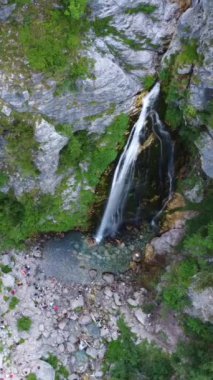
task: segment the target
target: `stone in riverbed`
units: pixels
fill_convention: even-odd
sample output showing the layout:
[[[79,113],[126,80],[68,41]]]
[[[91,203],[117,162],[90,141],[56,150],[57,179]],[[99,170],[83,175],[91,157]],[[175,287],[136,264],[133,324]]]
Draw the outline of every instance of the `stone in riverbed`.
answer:
[[[144,313],[141,309],[137,309],[135,312],[135,316],[138,321],[142,324],[145,325],[146,323],[147,318],[147,314]]]
[[[41,360],[37,361],[39,362],[36,362],[35,370],[34,371],[38,380],[55,380],[55,371],[52,366],[48,363]]]
[[[104,273],[102,276],[103,280],[108,284],[111,285],[114,281],[114,275],[111,273]]]
[[[8,287],[13,288],[15,284],[15,278],[10,274],[4,274],[2,277],[2,282],[4,287]]]
[[[71,309],[74,310],[78,308],[83,308],[84,306],[84,300],[82,295],[79,295],[81,296],[77,296],[79,297],[75,299],[76,300],[71,301]]]

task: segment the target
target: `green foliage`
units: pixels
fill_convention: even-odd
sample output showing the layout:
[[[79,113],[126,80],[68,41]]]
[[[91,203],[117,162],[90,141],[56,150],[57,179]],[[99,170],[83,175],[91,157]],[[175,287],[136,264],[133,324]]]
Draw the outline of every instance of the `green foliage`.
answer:
[[[181,311],[189,302],[187,294],[189,285],[191,284],[192,278],[198,271],[198,267],[196,261],[188,259],[178,264],[175,264],[171,271],[165,275],[165,279],[166,283],[164,289],[162,293],[162,297],[164,304],[168,307],[177,311]]]
[[[166,106],[165,115],[165,121],[173,130],[177,130],[183,144],[193,152],[194,146],[191,142],[196,140],[199,135],[199,130],[191,125],[191,119],[196,118],[197,114],[196,110],[189,104],[188,95],[188,89],[190,78],[190,73],[185,75],[178,75],[178,69],[185,65],[201,65],[203,57],[197,52],[197,42],[194,40],[190,42],[184,40],[182,43],[182,50],[177,54],[170,57],[169,61],[165,62],[165,66],[158,76],[162,84],[162,89],[165,99]]]
[[[73,228],[79,228],[84,229],[88,228],[90,216],[89,211],[96,198],[94,191],[80,189],[80,199],[72,208],[72,212],[63,210],[63,201],[61,195],[68,187],[66,176],[67,171],[71,168],[75,170],[76,179],[78,184],[87,181],[88,186],[95,188],[99,182],[101,177],[110,164],[117,156],[118,149],[121,149],[125,141],[125,133],[128,127],[128,117],[125,115],[120,115],[111,126],[107,129],[106,133],[98,137],[95,135],[88,136],[85,131],[74,133],[72,127],[67,125],[58,126],[58,131],[69,138],[69,143],[60,153],[59,171],[65,175],[64,179],[57,189],[55,195],[40,195],[36,190],[21,197],[17,200],[14,194],[10,191],[8,194],[0,193],[0,245],[1,249],[7,249],[16,246],[21,246],[27,238],[45,232],[56,232],[67,231]],[[84,162],[88,167],[87,173],[79,167],[79,161]],[[15,170],[18,160],[11,165],[11,170]],[[22,138],[23,133],[20,125],[20,134]],[[26,146],[30,146],[30,142],[26,142]],[[13,126],[10,132],[13,133]],[[16,145],[19,146],[18,140]]]
[[[184,316],[184,326],[185,332],[188,338],[188,341],[182,342],[179,343],[176,351],[172,357],[172,364],[175,370],[176,377],[181,380],[206,380],[212,378],[213,374],[212,357],[212,339],[213,329],[212,324],[208,323],[204,323],[196,318],[188,317]]]
[[[64,0],[64,2],[66,6],[65,15],[71,16],[70,17],[74,20],[75,20],[79,21],[85,14],[87,6],[87,0]]]
[[[33,161],[33,157],[37,149],[38,145],[34,137],[34,130],[32,122],[32,117],[30,120],[27,114],[20,114],[16,113],[14,117],[9,125],[2,127],[2,132],[6,134],[6,139],[7,143],[6,148],[8,168],[9,168],[10,172],[16,172],[20,170],[22,171],[24,175],[33,175],[33,176],[38,174],[38,170],[37,170]]]
[[[26,380],[37,380],[37,376],[33,373],[30,373],[26,378]]]
[[[65,1],[66,8],[65,15],[63,10],[57,9],[53,10],[51,2],[44,4],[44,0],[39,0],[41,6],[39,7],[32,3],[28,11],[23,24],[17,26],[24,52],[28,59],[31,66],[34,70],[41,71],[47,74],[54,75],[57,79],[57,83],[61,84],[60,88],[64,89],[62,84],[66,83],[66,90],[73,88],[77,79],[82,79],[90,75],[91,65],[91,60],[82,56],[80,52],[82,48],[84,37],[89,26],[87,20],[82,20],[83,14],[85,13],[87,1],[83,0],[76,1],[72,0]]]
[[[143,80],[143,83],[144,89],[148,91],[152,88],[156,81],[156,76],[154,75],[150,75],[146,76]]]
[[[120,337],[115,341],[110,342],[108,348],[105,359],[104,367],[105,373],[110,374],[110,380],[116,380],[120,379],[125,380],[132,380],[142,378],[153,380],[163,380],[170,379],[173,371],[169,360],[169,356],[163,352],[153,344],[148,344],[146,341],[138,345],[135,344],[135,337],[122,319],[119,319],[118,325],[120,332]]]
[[[48,358],[43,359],[52,366],[55,370],[55,380],[61,380],[68,379],[68,378],[70,374],[68,370],[60,361],[57,357],[58,356],[52,355],[54,354],[49,354]]]
[[[198,47],[197,40],[192,40],[190,41],[183,41],[183,47],[181,52],[178,56],[176,61],[177,65],[181,65],[180,66],[184,65],[195,64],[199,65],[202,64],[203,60],[203,56],[202,55],[198,53]]]
[[[3,173],[5,172],[0,172],[0,187],[2,187],[7,184],[7,183],[9,179],[7,175],[8,174]]]
[[[25,316],[22,317],[17,320],[17,327],[19,331],[24,331],[28,332],[30,329],[32,325],[32,321],[29,317]]]
[[[0,268],[1,266],[1,271],[6,274],[11,272],[12,270],[12,268],[8,265],[1,265]]]
[[[14,310],[19,303],[20,301],[17,297],[13,296],[15,297],[12,297],[9,304],[9,308],[10,310]]]
[[[126,13],[131,14],[136,14],[141,12],[147,14],[152,14],[157,8],[157,6],[146,3],[143,3],[139,5],[134,8],[130,8],[126,10]]]

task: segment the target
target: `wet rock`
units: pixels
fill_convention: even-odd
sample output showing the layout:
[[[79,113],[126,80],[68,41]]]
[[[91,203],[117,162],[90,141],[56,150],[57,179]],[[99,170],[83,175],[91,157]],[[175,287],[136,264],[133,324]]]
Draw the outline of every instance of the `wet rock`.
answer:
[[[93,269],[92,268],[89,272],[89,275],[92,280],[94,280],[97,276],[97,270]]]
[[[185,228],[174,228],[164,233],[159,237],[155,238],[150,242],[153,247],[156,255],[163,255],[171,253],[173,253],[174,249],[174,247],[178,245],[182,240],[184,236],[185,232]]]
[[[114,275],[110,273],[104,273],[102,276],[103,280],[108,284],[111,285],[114,281]]]
[[[153,246],[151,245],[153,244],[147,244],[145,248],[145,251],[144,260],[147,264],[148,263],[152,262],[155,258],[155,251]]]
[[[76,372],[81,374],[86,372],[87,369],[89,364],[89,360],[87,355],[85,351],[79,350],[81,351],[77,351],[74,355],[75,361],[73,366],[73,370]]]

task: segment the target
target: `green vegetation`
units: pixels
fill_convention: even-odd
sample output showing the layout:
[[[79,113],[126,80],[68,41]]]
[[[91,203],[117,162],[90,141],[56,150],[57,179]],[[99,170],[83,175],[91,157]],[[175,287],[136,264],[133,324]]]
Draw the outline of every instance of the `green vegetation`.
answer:
[[[9,304],[9,308],[10,310],[14,310],[19,303],[20,301],[17,297],[13,296],[15,297],[12,297]]]
[[[37,376],[33,373],[30,373],[26,378],[26,380],[37,380]]]
[[[177,130],[182,141],[187,147],[187,148],[191,146],[191,150],[195,148],[191,141],[195,141],[199,134],[199,130],[191,125],[191,120],[197,116],[197,111],[188,103],[188,87],[191,74],[189,69],[189,74],[181,75],[178,74],[178,70],[187,65],[202,65],[203,57],[198,51],[198,47],[196,39],[191,41],[182,41],[182,48],[181,52],[170,57],[170,59],[160,73],[159,77],[162,84],[162,88],[166,104],[165,121],[173,130]]]
[[[105,359],[104,372],[110,374],[110,379],[115,380],[135,380],[143,377],[152,380],[163,380],[170,379],[173,372],[168,355],[162,351],[153,344],[148,344],[146,341],[137,345],[135,343],[135,336],[131,332],[122,319],[119,319],[118,325],[120,332],[120,337],[115,341],[110,342],[108,348]]]
[[[203,323],[200,319],[184,316],[183,317],[183,325],[188,341],[180,342],[175,353],[172,358],[172,365],[174,366],[177,378],[185,380],[205,380],[212,378],[213,374],[212,359],[212,340],[213,328],[212,324],[208,323]]]
[[[32,321],[29,317],[25,316],[22,317],[17,320],[17,327],[19,331],[23,331],[28,332],[30,329],[32,325]]]
[[[142,81],[142,85],[143,84],[145,90],[149,91],[152,88],[156,81],[156,76],[154,75],[150,75],[146,76]]]
[[[68,379],[68,378],[70,374],[68,370],[60,361],[57,357],[58,356],[52,355],[54,354],[49,354],[48,358],[44,358],[44,360],[52,366],[55,370],[55,380],[61,380]]]
[[[96,195],[93,189],[98,185],[102,175],[108,168],[111,163],[116,159],[118,152],[125,143],[125,133],[128,129],[129,122],[127,115],[119,115],[107,130],[106,133],[100,136],[94,135],[89,135],[84,131],[74,133],[71,126],[64,125],[57,128],[59,132],[69,137],[69,143],[60,153],[59,171],[65,175],[64,179],[57,189],[55,195],[41,195],[35,190],[21,197],[17,200],[12,191],[6,194],[0,192],[0,245],[2,250],[22,244],[29,237],[44,232],[56,232],[67,231],[74,228],[88,229],[89,224],[90,214],[90,210],[99,195]],[[72,204],[72,212],[63,210],[63,204],[62,193],[69,188],[66,175],[69,169],[75,169],[76,186],[80,183],[79,196],[79,201]],[[11,171],[19,167],[20,163],[17,159],[13,167],[11,162]],[[79,162],[84,162],[88,169],[84,171],[79,165]],[[84,190],[84,184],[89,187],[88,190]],[[31,145],[26,143],[27,147]],[[27,155],[31,153],[28,151]]]
[[[209,286],[212,286],[213,280],[213,273],[211,268],[208,263],[208,258],[212,257],[213,251],[213,232],[212,209],[212,191],[208,188],[205,199],[199,204],[190,204],[186,207],[198,212],[198,215],[192,219],[187,224],[187,234],[181,246],[179,247],[184,255],[184,257],[182,261],[175,264],[169,272],[165,276],[165,283],[162,295],[163,301],[166,306],[172,309],[180,312],[188,303],[188,297],[187,295],[189,286],[192,282],[193,276],[196,275],[196,283],[197,287],[202,288]]]
[[[118,323],[120,334],[118,339],[109,343],[107,352],[105,358],[104,368],[105,374],[110,375],[110,379],[115,380],[134,380],[143,378],[149,380],[169,380],[173,378],[183,380],[206,380],[212,378],[213,373],[212,362],[212,341],[213,327],[211,323],[204,323],[198,319],[183,315],[183,326],[187,340],[179,342],[176,351],[171,355],[167,354],[153,344],[150,344],[145,341],[140,344],[135,344],[135,337],[121,318]]]
[[[9,120],[2,116],[1,115],[0,132],[4,136],[7,143],[6,148],[8,171],[15,173],[21,170],[23,175],[30,175],[34,176],[38,174],[38,171],[35,166],[33,159],[35,153],[38,145],[35,140],[34,133],[34,117],[30,116],[26,113],[22,113],[14,112],[13,117]],[[8,179],[8,175],[1,172],[1,177],[5,183]]]
[[[67,90],[73,88],[77,79],[83,79],[90,75],[92,65],[92,61],[81,54],[81,52],[89,25],[85,16],[87,7],[87,0],[81,0],[77,2],[73,0],[62,1],[62,8],[56,9],[50,1],[39,0],[39,6],[33,2],[27,4],[27,13],[24,9],[18,10],[23,13],[23,22],[18,22],[15,26],[19,34],[19,39],[21,43],[23,51],[27,58],[32,69],[43,72],[48,75],[54,75],[59,85],[65,82]]]
[[[130,8],[126,10],[126,13],[131,14],[136,14],[141,12],[150,15],[148,14],[152,14],[157,8],[157,6],[146,3],[144,3],[139,5],[134,8]]]
[[[8,182],[8,178],[9,179],[6,173],[0,172],[0,187],[1,187],[5,186]]]
[[[12,270],[12,268],[8,265],[0,265],[1,271],[6,274],[11,272]]]

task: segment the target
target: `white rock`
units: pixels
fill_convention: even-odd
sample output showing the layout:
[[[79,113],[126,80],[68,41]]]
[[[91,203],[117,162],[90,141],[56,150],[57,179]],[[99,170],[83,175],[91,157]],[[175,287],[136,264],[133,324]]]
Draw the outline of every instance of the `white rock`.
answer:
[[[82,295],[81,294],[78,298],[72,301],[71,302],[71,306],[72,310],[77,309],[75,308],[80,308],[84,307],[84,300]]]
[[[105,294],[107,298],[111,298],[113,295],[113,294],[110,288],[108,287],[106,287],[104,291],[104,295]]]
[[[96,351],[96,349],[92,347],[88,347],[86,351],[87,355],[91,357],[92,359],[96,359],[98,357],[98,353],[99,353],[97,349]]]
[[[39,360],[36,364],[36,370],[35,374],[36,374],[38,380],[55,380],[55,372],[51,365],[48,363],[41,360]]]
[[[102,277],[104,281],[108,284],[112,284],[114,281],[114,275],[110,273],[104,273]]]
[[[2,277],[2,282],[4,287],[8,287],[13,288],[15,284],[15,278],[10,274],[4,274]]]
[[[72,353],[76,351],[76,349],[74,345],[74,344],[68,342],[67,345],[67,349],[68,353]]]
[[[66,320],[62,320],[59,324],[58,326],[60,330],[64,330],[65,326],[66,328],[67,321]]]
[[[135,316],[138,321],[142,324],[144,324],[142,325],[146,324],[147,314],[144,313],[144,311],[143,313],[141,309],[137,309],[135,312]]]
[[[122,304],[122,303],[118,294],[119,293],[114,293],[114,299],[115,303],[117,306],[121,306]]]
[[[91,315],[83,315],[85,316],[81,316],[79,320],[79,324],[84,325],[88,325],[91,321],[92,320],[90,316]]]

